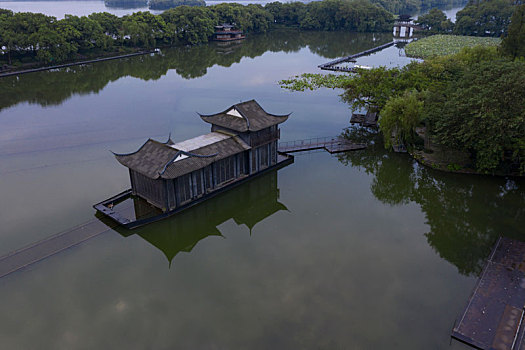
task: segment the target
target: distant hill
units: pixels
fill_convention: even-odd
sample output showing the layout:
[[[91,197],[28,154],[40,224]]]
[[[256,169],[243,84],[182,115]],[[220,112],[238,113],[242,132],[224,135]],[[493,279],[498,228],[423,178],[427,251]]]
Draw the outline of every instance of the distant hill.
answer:
[[[206,6],[206,4],[204,0],[150,0],[149,4],[149,8],[153,10],[164,10],[184,5],[189,6]]]
[[[147,5],[147,0],[104,0],[105,5],[108,7],[116,7],[131,8],[146,7]]]

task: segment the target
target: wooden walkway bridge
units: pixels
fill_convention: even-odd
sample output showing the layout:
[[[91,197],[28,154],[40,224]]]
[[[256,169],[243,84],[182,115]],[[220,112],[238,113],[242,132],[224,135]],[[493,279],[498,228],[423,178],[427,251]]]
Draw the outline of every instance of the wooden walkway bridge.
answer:
[[[291,153],[323,149],[331,153],[336,153],[348,151],[365,149],[367,144],[359,144],[353,143],[339,136],[335,137],[323,137],[300,140],[285,142],[279,142],[278,151],[282,153]]]
[[[363,51],[352,55],[347,56],[325,63],[317,67],[323,70],[340,71],[349,72],[354,72],[354,67],[338,67],[335,65],[345,62],[355,62],[356,59],[360,57],[365,56],[384,49],[394,45],[395,41],[390,42],[368,50]]]
[[[8,254],[0,257],[0,278],[8,275],[63,251],[106,232],[110,231],[112,227],[118,226],[113,222],[104,222],[98,219],[95,219],[49,237]]]

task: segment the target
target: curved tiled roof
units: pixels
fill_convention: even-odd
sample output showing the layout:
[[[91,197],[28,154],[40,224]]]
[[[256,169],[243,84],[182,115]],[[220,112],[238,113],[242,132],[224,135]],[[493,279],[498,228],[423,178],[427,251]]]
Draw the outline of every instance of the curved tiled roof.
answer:
[[[179,143],[174,143],[170,140],[164,143],[155,140],[149,139],[135,152],[127,154],[115,154],[116,159],[123,165],[148,177],[154,179],[162,178],[167,179],[172,179],[189,173],[204,167],[216,161],[251,148],[237,136],[217,132],[213,132],[206,135],[201,136]]]
[[[233,105],[224,111],[216,114],[207,115],[199,114],[202,119],[206,122],[240,132],[252,131],[258,131],[283,122],[287,120],[290,114],[284,115],[276,115],[268,113],[254,100],[248,101]]]

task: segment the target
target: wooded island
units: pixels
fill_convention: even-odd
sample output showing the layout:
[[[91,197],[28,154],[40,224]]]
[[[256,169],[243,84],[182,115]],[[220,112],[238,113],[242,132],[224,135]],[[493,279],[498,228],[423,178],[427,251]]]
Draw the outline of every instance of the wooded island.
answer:
[[[456,54],[434,57],[422,62],[414,62],[402,68],[386,68],[360,69],[355,74],[336,75],[304,74],[295,78],[281,81],[282,87],[297,91],[324,87],[345,89],[342,98],[355,110],[363,108],[379,112],[379,126],[386,148],[401,145],[406,146],[413,155],[422,162],[443,170],[516,175],[525,173],[525,63],[525,5],[513,5],[513,13],[507,28],[502,20],[501,26],[483,34],[507,33],[500,46],[465,48]],[[501,0],[487,0],[497,3]]]

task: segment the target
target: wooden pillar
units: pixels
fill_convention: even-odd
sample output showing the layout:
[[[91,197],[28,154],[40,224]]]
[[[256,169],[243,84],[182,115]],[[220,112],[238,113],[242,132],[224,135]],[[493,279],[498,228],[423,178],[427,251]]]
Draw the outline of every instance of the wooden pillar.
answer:
[[[133,174],[131,169],[128,169],[129,171],[130,180],[132,192],[133,195],[136,195],[135,183],[133,178]]]
[[[166,181],[169,181],[165,179],[163,180],[164,184],[165,200],[165,206],[166,206],[164,211],[169,211],[170,207],[169,202],[168,182]]]
[[[203,195],[207,194],[208,192],[208,180],[206,175],[205,168],[202,168],[201,171],[202,180],[203,190]]]
[[[180,205],[180,197],[179,193],[178,178],[176,178],[172,181],[174,181],[174,192],[176,207],[179,207]]]

